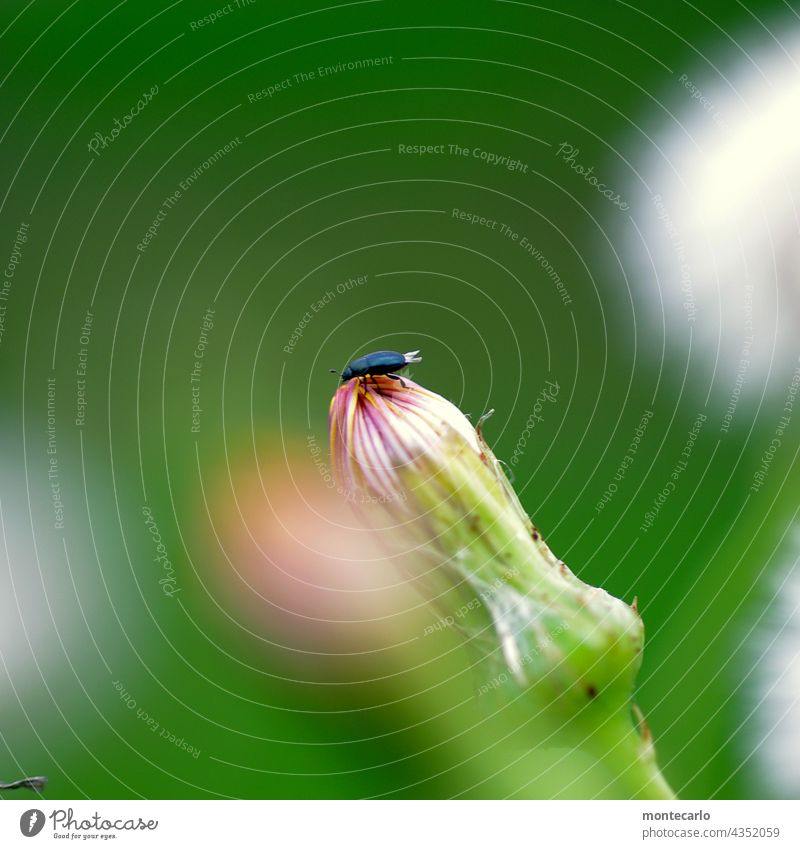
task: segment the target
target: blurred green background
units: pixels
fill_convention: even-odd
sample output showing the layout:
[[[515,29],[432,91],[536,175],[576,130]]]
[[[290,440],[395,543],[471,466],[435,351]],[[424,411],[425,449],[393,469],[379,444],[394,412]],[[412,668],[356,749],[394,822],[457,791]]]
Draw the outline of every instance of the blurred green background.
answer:
[[[46,773],[49,797],[578,797],[615,794],[583,753],[538,745],[546,735],[511,706],[474,696],[481,675],[455,632],[422,633],[438,617],[375,551],[363,550],[327,481],[327,406],[337,381],[327,370],[375,348],[423,351],[413,377],[474,415],[497,410],[486,431],[498,456],[509,461],[527,428],[526,442],[513,467],[515,487],[552,549],[584,580],[640,605],[648,637],[637,699],[651,726],[665,776],[684,798],[766,796],[747,729],[752,631],[770,612],[785,536],[796,511],[796,426],[787,430],[760,492],[748,491],[782,410],[796,357],[773,361],[774,393],[748,383],[727,432],[720,431],[735,377],[735,362],[699,352],[682,309],[652,312],[659,295],[626,258],[621,234],[634,214],[609,201],[557,151],[566,143],[621,197],[634,196],[634,160],[654,146],[650,128],[696,106],[676,77],[710,72],[712,55],[738,61],[731,33],[766,40],[760,20],[782,13],[784,3],[666,3],[358,2],[319,7],[289,2],[66,3],[3,3],[0,258],[12,273],[0,346],[2,471],[0,778]],[[707,416],[673,492],[645,531],[645,515],[670,478],[698,415]],[[598,509],[646,411],[653,414],[613,498]],[[546,380],[559,383],[559,395],[531,429],[527,423]],[[520,162],[513,169],[481,159],[481,151]],[[438,145],[424,156],[405,148]]]

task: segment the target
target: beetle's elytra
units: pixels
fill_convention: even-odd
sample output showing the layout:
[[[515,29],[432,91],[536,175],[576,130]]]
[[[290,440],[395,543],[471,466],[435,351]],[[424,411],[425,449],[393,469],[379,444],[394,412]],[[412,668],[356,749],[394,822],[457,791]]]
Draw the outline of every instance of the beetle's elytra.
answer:
[[[329,370],[333,373],[339,374],[343,383],[351,379],[379,375],[384,375],[392,379],[397,380],[405,387],[403,380],[396,372],[402,370],[410,364],[421,362],[418,350],[404,354],[393,351],[378,351],[357,358],[351,361],[340,374],[334,369]]]

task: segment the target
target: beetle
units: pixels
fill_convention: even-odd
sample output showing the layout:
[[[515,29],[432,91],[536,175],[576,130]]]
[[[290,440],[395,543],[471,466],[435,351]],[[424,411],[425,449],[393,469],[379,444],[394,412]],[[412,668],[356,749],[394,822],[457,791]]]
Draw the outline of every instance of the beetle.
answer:
[[[395,373],[412,363],[422,362],[418,350],[404,354],[393,351],[378,351],[357,358],[351,361],[340,374],[336,369],[329,369],[333,373],[340,375],[342,383],[354,378],[365,378],[377,375],[384,375],[394,380],[398,380],[405,389],[406,385],[400,376]]]

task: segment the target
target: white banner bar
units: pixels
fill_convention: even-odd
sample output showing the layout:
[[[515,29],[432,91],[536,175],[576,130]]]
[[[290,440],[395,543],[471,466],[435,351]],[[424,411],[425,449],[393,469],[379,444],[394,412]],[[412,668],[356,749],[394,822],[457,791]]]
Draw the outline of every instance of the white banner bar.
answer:
[[[0,803],[0,846],[36,846],[30,841],[81,844],[153,847],[201,846],[246,847],[255,846],[393,849],[410,849],[442,846],[451,849],[483,849],[585,846],[595,849],[647,846],[711,847],[716,846],[769,847],[800,846],[799,807],[797,802],[753,801],[676,802],[470,801],[94,801],[50,802],[23,799]]]

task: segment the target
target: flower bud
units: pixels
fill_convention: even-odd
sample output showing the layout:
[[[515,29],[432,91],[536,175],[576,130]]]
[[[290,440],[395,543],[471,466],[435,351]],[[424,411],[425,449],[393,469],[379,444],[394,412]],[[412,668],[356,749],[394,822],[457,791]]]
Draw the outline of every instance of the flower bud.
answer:
[[[381,376],[347,381],[337,391],[331,403],[329,422],[334,470],[341,487],[391,523],[383,529],[407,547],[413,546],[451,586],[469,590],[489,618],[508,677],[545,704],[556,709],[564,721],[587,720],[595,726],[630,727],[631,698],[643,646],[643,622],[634,608],[604,591],[581,582],[547,547],[522,507],[501,466],[477,428],[449,401],[406,378],[401,381]],[[648,738],[638,749],[643,758],[652,757]]]

